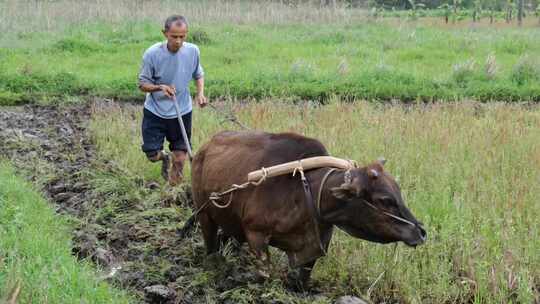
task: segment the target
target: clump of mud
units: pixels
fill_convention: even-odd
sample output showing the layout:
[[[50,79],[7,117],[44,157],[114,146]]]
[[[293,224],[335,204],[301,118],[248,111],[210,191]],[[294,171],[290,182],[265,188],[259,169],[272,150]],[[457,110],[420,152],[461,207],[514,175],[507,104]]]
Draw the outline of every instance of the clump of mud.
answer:
[[[131,289],[140,300],[149,303],[257,303],[287,303],[307,296],[313,300],[326,301],[325,296],[288,293],[282,287],[281,275],[263,282],[256,276],[253,261],[246,248],[228,243],[220,255],[205,257],[203,241],[197,231],[187,238],[180,238],[177,232],[191,212],[191,196],[189,187],[172,190],[166,187],[150,186],[136,176],[129,176],[115,165],[114,161],[100,158],[85,127],[91,118],[91,106],[83,105],[58,107],[32,106],[0,108],[0,155],[10,160],[19,171],[43,190],[44,194],[54,205],[58,213],[68,215],[73,223],[73,254],[82,259],[90,259],[100,268],[101,278],[119,287]]]

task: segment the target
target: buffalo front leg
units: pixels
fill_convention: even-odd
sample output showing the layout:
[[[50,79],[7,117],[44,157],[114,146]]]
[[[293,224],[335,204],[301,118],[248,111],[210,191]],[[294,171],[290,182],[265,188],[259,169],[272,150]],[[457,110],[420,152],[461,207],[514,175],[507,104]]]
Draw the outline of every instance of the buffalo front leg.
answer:
[[[219,244],[217,232],[218,228],[214,221],[207,214],[203,212],[198,216],[201,227],[206,248],[207,255],[217,252],[219,249]]]
[[[312,261],[293,269],[288,273],[287,278],[287,283],[288,287],[294,290],[299,291],[303,291],[307,289],[309,284],[310,279],[312,270],[316,262],[316,259]],[[333,231],[333,226],[321,225],[320,228],[320,241],[325,253],[328,251],[329,244],[332,237]]]
[[[263,233],[256,231],[251,231],[247,230],[245,234],[249,246],[251,251],[257,259],[257,266],[259,275],[265,278],[269,278],[269,271],[271,267],[271,261],[269,249],[269,241],[270,237]]]

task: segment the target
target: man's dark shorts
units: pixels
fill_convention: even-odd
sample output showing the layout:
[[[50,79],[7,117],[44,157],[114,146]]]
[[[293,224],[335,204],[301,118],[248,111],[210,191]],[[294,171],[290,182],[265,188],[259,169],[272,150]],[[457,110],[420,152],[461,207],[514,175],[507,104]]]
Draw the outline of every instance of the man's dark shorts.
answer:
[[[148,157],[156,156],[157,152],[162,150],[165,137],[169,143],[169,149],[172,151],[187,151],[187,146],[183,139],[183,138],[179,123],[177,118],[167,119],[162,118],[154,114],[145,108],[144,110],[142,126],[142,132],[143,142],[142,149]],[[182,118],[190,143],[191,141],[192,111],[182,116]]]

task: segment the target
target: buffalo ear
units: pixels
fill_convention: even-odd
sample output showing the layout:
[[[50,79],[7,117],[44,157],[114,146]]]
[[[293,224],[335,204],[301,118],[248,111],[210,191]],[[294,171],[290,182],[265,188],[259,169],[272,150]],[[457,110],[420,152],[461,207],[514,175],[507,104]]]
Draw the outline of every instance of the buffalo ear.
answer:
[[[379,174],[377,170],[373,169],[369,169],[368,174],[369,177],[373,179],[377,179],[379,176]]]
[[[367,167],[367,176],[371,179],[377,179],[383,171],[384,169],[384,167],[383,167],[386,162],[386,160],[382,157],[378,159],[373,163]]]
[[[334,197],[335,197],[342,200],[349,200],[355,197],[359,197],[362,189],[361,190],[360,184],[360,180],[356,177],[349,183],[345,183],[338,187],[335,187],[330,189]]]

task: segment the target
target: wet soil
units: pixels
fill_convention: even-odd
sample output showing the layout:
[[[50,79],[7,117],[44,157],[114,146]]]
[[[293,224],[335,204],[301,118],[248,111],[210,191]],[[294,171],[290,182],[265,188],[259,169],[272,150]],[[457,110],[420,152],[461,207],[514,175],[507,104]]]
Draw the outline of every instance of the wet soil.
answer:
[[[82,107],[71,108],[63,110],[49,107],[33,107],[27,106],[4,108],[0,109],[0,155],[11,160],[14,165],[25,172],[27,177],[36,182],[47,182],[43,189],[48,198],[55,203],[58,212],[79,216],[88,209],[89,188],[79,173],[95,158],[95,150],[86,135],[80,121],[89,119],[88,110]]]
[[[22,175],[35,183],[54,206],[57,212],[69,217],[73,225],[73,254],[82,259],[90,259],[96,264],[100,272],[100,279],[108,281],[116,286],[130,290],[141,302],[156,303],[289,303],[288,298],[307,298],[327,302],[324,295],[290,293],[283,295],[282,281],[279,277],[262,282],[255,274],[253,262],[245,247],[228,244],[220,255],[205,257],[202,239],[197,231],[187,238],[180,238],[177,232],[189,215],[191,206],[190,188],[186,186],[179,189],[171,189],[155,183],[146,183],[136,176],[130,176],[115,165],[114,161],[101,158],[88,133],[86,127],[91,117],[91,107],[87,105],[58,107],[38,106],[8,107],[0,108],[0,156],[9,159]],[[278,289],[280,300],[271,294]]]

